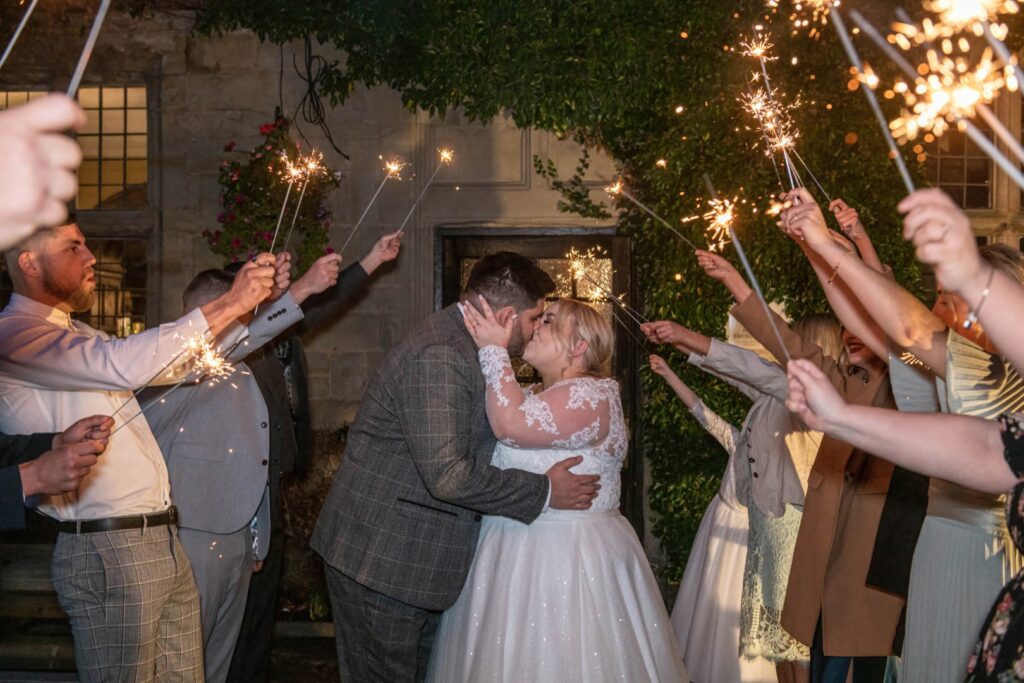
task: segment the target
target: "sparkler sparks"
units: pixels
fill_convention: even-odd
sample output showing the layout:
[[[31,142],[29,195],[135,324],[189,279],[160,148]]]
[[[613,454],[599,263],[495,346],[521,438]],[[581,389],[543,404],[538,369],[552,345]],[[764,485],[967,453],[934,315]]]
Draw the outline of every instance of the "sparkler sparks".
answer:
[[[625,189],[621,179],[604,187],[605,192],[611,195],[624,197],[653,218],[658,221],[672,232],[684,242],[692,248],[696,250],[698,247],[664,219],[634,197]]]
[[[775,46],[770,42],[770,35],[766,34],[758,34],[755,38],[748,41],[741,42],[741,46],[743,50],[742,54],[745,56],[770,61],[778,59],[770,54],[770,49]]]
[[[709,201],[712,211],[713,217],[707,229],[707,235],[709,244],[708,251],[721,253],[725,245],[729,243],[731,227],[734,219],[734,209],[737,196],[731,199],[725,198],[714,198]]]
[[[415,211],[416,208],[431,185],[434,179],[442,167],[449,165],[453,162],[454,156],[453,150],[446,148],[438,149],[439,162],[435,169],[429,178],[401,224],[399,231],[403,230]]]
[[[383,179],[361,215],[357,221],[350,234],[339,251],[343,253],[345,249],[356,233],[379,195],[388,181],[393,179],[398,181],[402,180],[401,175],[402,171],[408,164],[395,158],[385,160],[383,156],[377,157],[384,162],[384,170],[385,174]]]
[[[409,164],[396,159],[391,159],[389,160],[384,160],[385,180],[390,179],[401,180],[401,173]],[[383,157],[380,157],[383,161]]]
[[[983,23],[997,22],[1001,14],[1016,14],[1019,10],[1019,4],[1013,0],[925,0],[924,5],[925,9],[938,15],[938,22],[925,22],[925,33],[930,33],[933,38],[938,36],[947,37],[966,30],[970,30],[981,36],[980,27]]]

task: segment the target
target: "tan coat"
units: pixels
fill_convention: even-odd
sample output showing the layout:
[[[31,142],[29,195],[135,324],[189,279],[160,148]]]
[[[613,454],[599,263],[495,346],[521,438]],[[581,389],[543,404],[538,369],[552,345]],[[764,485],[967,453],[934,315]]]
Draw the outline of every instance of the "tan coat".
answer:
[[[824,653],[831,656],[887,656],[893,654],[893,643],[906,599],[866,586],[866,579],[880,519],[894,465],[826,435],[822,442],[809,477],[807,493],[790,575],[781,625],[802,643],[811,644],[819,616],[822,620]],[[819,366],[849,403],[895,408],[887,374],[865,383],[863,373],[848,375],[816,346],[805,343],[776,316],[787,350],[792,358],[806,358]],[[778,358],[785,358],[759,299],[754,296],[732,310],[732,315]]]

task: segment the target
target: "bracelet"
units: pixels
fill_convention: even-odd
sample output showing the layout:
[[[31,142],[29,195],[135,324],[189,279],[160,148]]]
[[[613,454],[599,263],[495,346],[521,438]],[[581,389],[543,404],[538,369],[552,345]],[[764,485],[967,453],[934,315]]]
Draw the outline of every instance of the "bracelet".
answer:
[[[828,279],[826,285],[827,286],[831,285],[839,271],[842,261],[843,257],[851,253],[852,252],[844,251],[844,253],[840,256],[835,265],[832,273]]]
[[[995,272],[995,268],[991,266],[987,282],[981,294],[980,300],[974,309],[970,311],[962,326],[964,330],[969,330],[978,320],[978,315],[989,295]]]

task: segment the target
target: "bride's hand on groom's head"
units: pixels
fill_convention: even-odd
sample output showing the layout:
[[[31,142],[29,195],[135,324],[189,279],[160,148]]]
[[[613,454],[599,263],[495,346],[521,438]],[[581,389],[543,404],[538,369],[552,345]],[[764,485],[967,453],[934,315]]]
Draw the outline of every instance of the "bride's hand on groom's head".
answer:
[[[469,333],[479,348],[493,345],[505,348],[509,345],[517,316],[511,307],[505,307],[495,313],[483,296],[478,296],[478,302],[467,301],[463,305],[464,322]]]
[[[594,499],[601,487],[599,475],[577,475],[568,471],[583,460],[583,456],[575,456],[559,462],[552,466],[546,473],[550,484],[550,492],[549,505],[551,509],[561,509],[580,510],[590,508]]]

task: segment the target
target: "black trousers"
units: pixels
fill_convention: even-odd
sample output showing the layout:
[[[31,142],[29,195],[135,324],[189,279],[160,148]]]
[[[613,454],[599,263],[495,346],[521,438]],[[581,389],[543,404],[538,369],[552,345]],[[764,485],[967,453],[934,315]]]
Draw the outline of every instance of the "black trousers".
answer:
[[[819,616],[810,655],[810,677],[811,683],[845,683],[851,664],[853,668],[852,683],[883,683],[885,676],[887,657],[841,657],[824,655],[823,646],[822,623]]]

